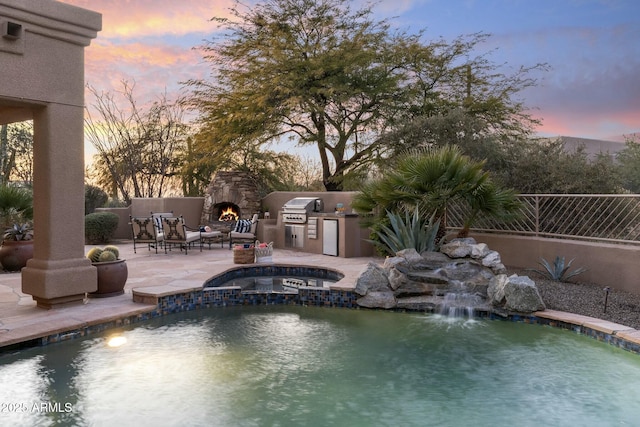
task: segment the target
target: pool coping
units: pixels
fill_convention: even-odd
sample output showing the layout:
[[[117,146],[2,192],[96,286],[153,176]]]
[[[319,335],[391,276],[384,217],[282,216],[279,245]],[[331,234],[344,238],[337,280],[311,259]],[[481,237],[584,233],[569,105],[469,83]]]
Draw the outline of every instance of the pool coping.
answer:
[[[182,283],[145,286],[132,289],[131,293],[74,307],[73,311],[53,310],[38,318],[13,319],[13,329],[7,330],[0,325],[0,354],[29,347],[42,346],[129,326],[172,313],[227,306],[281,304],[308,305],[337,308],[363,309],[355,303],[357,296],[354,292],[355,282],[345,274],[344,278],[328,288],[303,288],[297,293],[250,294],[242,292],[239,286],[209,288]],[[596,318],[554,310],[546,310],[528,314],[511,314],[506,317],[485,313],[482,317],[549,326],[568,330],[585,335],[636,354],[640,354],[640,331],[627,326]],[[277,264],[301,268],[318,268],[297,264]],[[239,268],[234,266],[212,277],[220,276]],[[408,312],[412,310],[403,309],[396,311]],[[345,279],[352,283],[346,286]]]

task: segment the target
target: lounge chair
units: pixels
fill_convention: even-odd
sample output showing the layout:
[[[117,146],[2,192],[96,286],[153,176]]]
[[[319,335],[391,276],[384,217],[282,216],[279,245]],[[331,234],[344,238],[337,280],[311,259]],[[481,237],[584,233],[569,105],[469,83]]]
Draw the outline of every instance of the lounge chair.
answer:
[[[171,250],[171,246],[179,246],[181,250],[184,249],[186,254],[188,254],[188,248],[193,244],[197,242],[202,252],[202,246],[201,233],[199,229],[192,229],[187,227],[182,216],[179,217],[161,217],[161,221],[163,229],[163,233],[165,253],[167,253],[167,249]]]
[[[246,220],[241,220],[237,221],[232,230],[229,234],[229,248],[231,249],[234,243],[248,243],[246,242],[254,243],[256,239],[256,235],[258,220],[258,214],[254,214],[250,221]]]
[[[130,216],[130,220],[129,224],[131,225],[134,249],[134,253],[136,253],[136,245],[139,244],[144,243],[148,244],[148,251],[153,247],[157,254],[158,250],[158,247],[162,245],[163,239],[163,233],[158,228],[153,217],[136,217]]]

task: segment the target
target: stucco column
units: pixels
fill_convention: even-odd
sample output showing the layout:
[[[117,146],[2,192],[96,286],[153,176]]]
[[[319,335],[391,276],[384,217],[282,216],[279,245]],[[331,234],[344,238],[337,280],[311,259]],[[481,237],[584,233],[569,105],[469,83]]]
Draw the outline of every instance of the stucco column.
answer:
[[[46,107],[34,110],[34,256],[22,271],[22,291],[32,295],[39,307],[48,308],[82,302],[86,293],[97,290],[97,271],[84,256],[84,186],[83,107],[79,106],[50,103]]]

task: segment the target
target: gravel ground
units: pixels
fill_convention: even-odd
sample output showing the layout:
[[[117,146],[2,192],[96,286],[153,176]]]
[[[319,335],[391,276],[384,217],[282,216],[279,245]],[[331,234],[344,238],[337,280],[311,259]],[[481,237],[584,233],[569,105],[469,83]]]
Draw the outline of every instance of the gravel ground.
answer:
[[[605,295],[604,286],[579,282],[579,276],[574,277],[576,283],[559,282],[545,279],[536,273],[529,271],[513,271],[520,275],[526,275],[536,282],[540,294],[547,308],[562,311],[603,319],[631,327],[640,330],[640,295],[630,293],[618,290],[611,289],[607,298],[606,313],[604,309]]]

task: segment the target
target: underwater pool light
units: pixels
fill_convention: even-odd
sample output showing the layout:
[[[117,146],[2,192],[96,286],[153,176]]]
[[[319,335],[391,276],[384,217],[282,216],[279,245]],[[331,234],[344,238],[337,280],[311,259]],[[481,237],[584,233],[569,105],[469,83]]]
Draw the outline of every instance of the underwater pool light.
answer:
[[[118,335],[112,337],[108,339],[107,344],[110,347],[119,347],[125,344],[127,341],[126,337]]]

